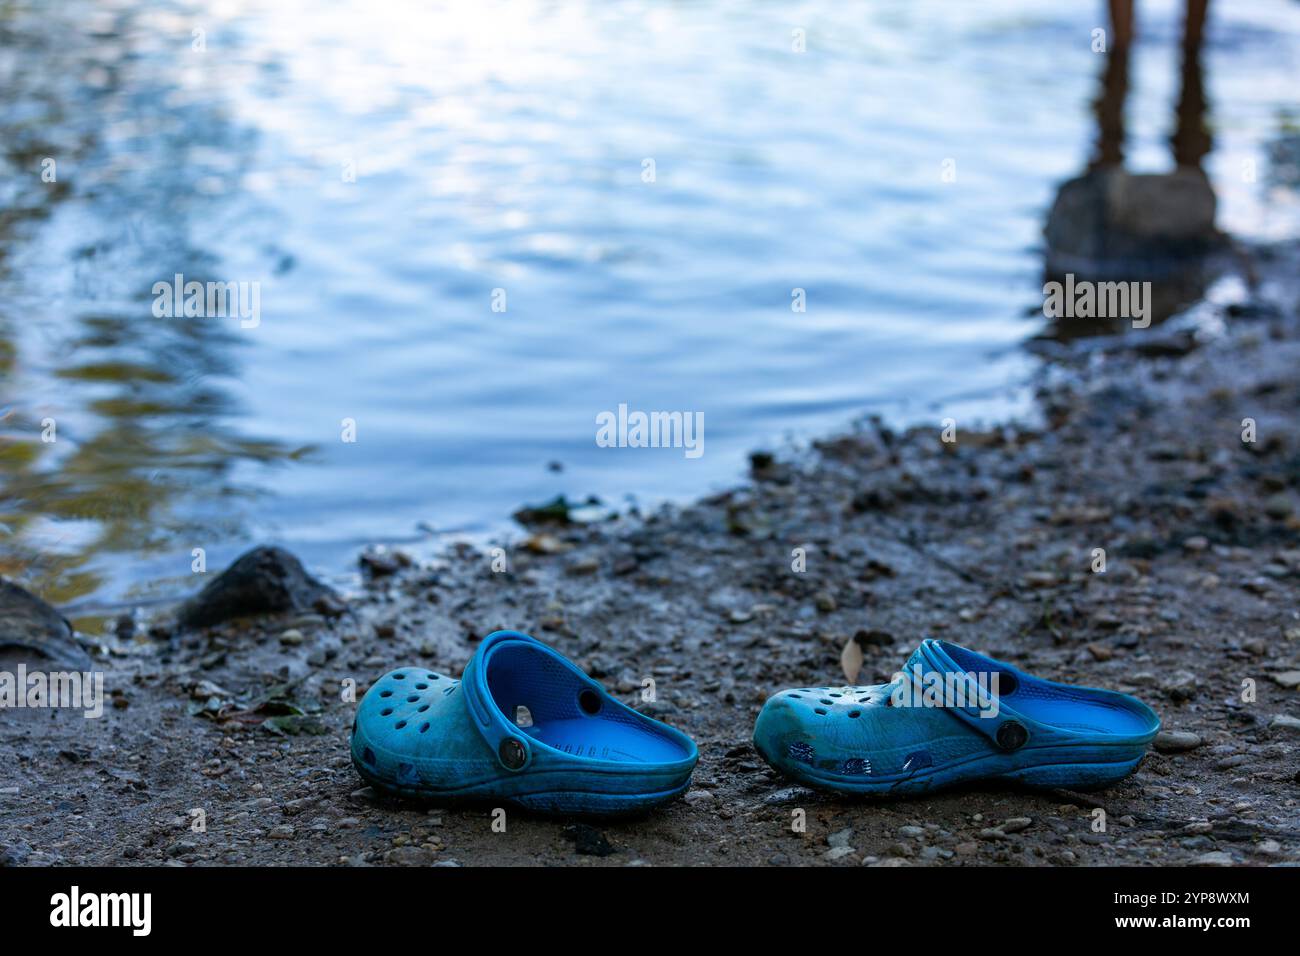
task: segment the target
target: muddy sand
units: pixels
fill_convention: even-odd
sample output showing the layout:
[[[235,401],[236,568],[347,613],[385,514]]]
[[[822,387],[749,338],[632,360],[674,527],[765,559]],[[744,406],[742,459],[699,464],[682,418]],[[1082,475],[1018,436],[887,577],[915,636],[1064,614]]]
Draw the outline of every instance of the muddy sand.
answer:
[[[505,550],[508,571],[494,571],[491,550],[459,545],[427,566],[380,554],[363,563],[366,583],[339,613],[264,617],[181,631],[162,616],[150,627],[98,640],[111,705],[97,721],[68,710],[0,710],[0,856],[6,864],[635,865],[709,864],[960,865],[1269,864],[1300,861],[1300,376],[1295,247],[1250,252],[1250,277],[1166,325],[1066,347],[1046,342],[1034,419],[981,432],[957,422],[956,442],[942,442],[939,423],[897,434],[870,421],[797,454],[756,457],[750,482],[689,506],[588,524],[540,526]],[[556,646],[627,702],[693,735],[702,755],[687,796],[641,819],[581,824],[509,812],[499,833],[489,807],[438,809],[382,798],[363,785],[350,763],[346,737],[355,705],[340,698],[344,680],[355,680],[358,696],[385,671],[405,663],[458,675],[482,636],[499,627],[525,630]],[[840,652],[855,638],[865,654],[861,683],[886,682],[925,635],[957,641],[1052,679],[1116,689],[1140,696],[1160,713],[1166,732],[1133,777],[1099,794],[972,787],[906,799],[846,799],[792,785],[769,769],[751,746],[752,723],[764,699],[781,688],[843,683]],[[13,649],[0,651],[0,670],[40,664]],[[1254,441],[1243,441],[1243,419],[1254,420]],[[657,699],[640,699],[649,678]]]

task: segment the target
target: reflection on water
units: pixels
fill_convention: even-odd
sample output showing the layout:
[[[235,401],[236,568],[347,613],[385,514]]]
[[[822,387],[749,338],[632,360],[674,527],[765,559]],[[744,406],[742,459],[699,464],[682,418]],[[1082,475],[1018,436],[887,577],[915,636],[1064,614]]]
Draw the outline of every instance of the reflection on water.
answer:
[[[1062,183],[1046,221],[1045,281],[1065,283],[1068,276],[1091,282],[1149,282],[1150,293],[1142,323],[1158,324],[1201,297],[1223,266],[1226,237],[1216,228],[1216,194],[1202,164],[1212,145],[1207,123],[1202,60],[1208,0],[1183,0],[1179,92],[1170,144],[1174,168],[1171,172],[1134,174],[1124,168],[1127,111],[1135,35],[1134,0],[1108,0],[1110,34],[1101,75],[1100,94],[1094,103],[1097,128],[1096,148],[1084,174]],[[1049,336],[1062,340],[1120,332],[1131,324],[1131,317],[1113,316],[1085,321],[1062,317],[1050,323]]]
[[[364,541],[420,539],[426,529],[494,530],[519,504],[594,493],[613,503],[688,497],[736,479],[750,448],[837,427],[866,410],[901,420],[1014,414],[1031,360],[1020,348],[1041,308],[1042,221],[1060,182],[1087,164],[1096,119],[1089,109],[1102,73],[1101,158],[1137,171],[1167,168],[1170,103],[1197,120],[1174,135],[1179,156],[1196,154],[1217,194],[1219,225],[1232,232],[1268,228],[1285,204],[1236,173],[1292,115],[1300,8],[1284,0],[1212,10],[1194,70],[1144,69],[1182,44],[1182,2],[1143,3],[1131,52],[1102,61],[1089,48],[1102,13],[1046,0],[776,5],[503,2],[385,3],[234,0],[222,4],[71,0],[0,6],[0,568],[58,602],[102,602],[192,589],[191,550],[202,546],[214,568],[252,541],[283,542],[322,570],[340,570]],[[706,454],[598,448],[595,416],[621,405],[704,414]],[[180,272],[187,280],[260,283],[261,323],[155,317],[150,289]],[[792,290],[805,289],[807,312],[791,311]],[[340,441],[343,420],[355,421],[357,442]],[[793,52],[793,29],[806,31],[807,52]],[[40,179],[44,159],[58,163],[54,182]],[[1216,141],[1202,137],[1208,101]],[[41,441],[45,419],[53,419],[57,441]]]
[[[132,13],[103,18],[87,33],[82,22],[43,8],[39,17],[21,9],[3,19],[5,108],[0,117],[6,179],[19,184],[0,224],[0,277],[6,293],[0,307],[0,409],[0,521],[5,539],[0,572],[27,582],[53,601],[62,603],[102,588],[107,562],[133,562],[188,541],[200,543],[239,532],[239,509],[229,502],[255,493],[232,476],[240,461],[272,462],[289,456],[282,442],[245,437],[232,424],[239,411],[223,381],[239,374],[235,335],[218,324],[154,319],[149,292],[154,276],[174,269],[198,274],[217,265],[193,234],[205,216],[205,201],[194,196],[195,153],[215,149],[232,164],[246,151],[241,135],[220,112],[177,98],[137,69]],[[23,258],[23,242],[62,214],[60,206],[74,194],[69,182],[78,182],[84,207],[63,224],[61,257],[53,262]]]

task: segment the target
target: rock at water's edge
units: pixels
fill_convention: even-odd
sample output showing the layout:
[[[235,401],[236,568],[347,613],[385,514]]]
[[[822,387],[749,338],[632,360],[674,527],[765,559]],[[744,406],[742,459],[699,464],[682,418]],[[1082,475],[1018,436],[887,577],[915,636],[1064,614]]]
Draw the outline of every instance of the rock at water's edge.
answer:
[[[295,556],[281,548],[262,546],[245,553],[181,607],[178,613],[178,624],[186,629],[210,626],[235,618],[265,614],[306,611],[321,606],[339,607],[343,604],[334,591],[308,574]]]
[[[11,646],[32,650],[62,665],[84,671],[92,669],[91,659],[76,641],[71,625],[53,606],[10,581],[0,578],[0,646]]]

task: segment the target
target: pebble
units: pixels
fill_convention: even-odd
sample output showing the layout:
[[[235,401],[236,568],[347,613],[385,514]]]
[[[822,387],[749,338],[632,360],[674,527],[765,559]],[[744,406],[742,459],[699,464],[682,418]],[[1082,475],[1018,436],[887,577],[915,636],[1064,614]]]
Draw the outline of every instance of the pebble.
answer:
[[[838,848],[849,847],[854,831],[851,827],[842,829],[831,834],[827,838],[827,845],[833,848]]]
[[[295,833],[294,826],[283,824],[271,828],[267,833],[268,839],[292,839]]]
[[[575,576],[581,576],[594,574],[598,571],[600,566],[599,561],[595,556],[583,556],[569,563],[566,569],[566,573]]]
[[[850,855],[855,852],[854,848],[847,846],[836,846],[829,850],[824,855],[825,859],[832,861],[838,860]]]
[[[282,633],[279,639],[281,644],[285,646],[297,646],[302,644],[304,640],[302,633],[296,629],[289,629]]]
[[[926,846],[920,852],[920,856],[923,860],[930,861],[934,861],[940,859],[951,859],[954,855],[954,851],[944,848],[933,846]]]
[[[1195,696],[1198,689],[1197,677],[1189,672],[1179,672],[1171,677],[1162,687],[1171,700],[1178,701],[1190,700]]]
[[[693,806],[702,803],[712,803],[715,799],[714,794],[707,790],[696,789],[687,793],[684,798],[686,803]]]
[[[1234,865],[1234,861],[1231,855],[1224,851],[1212,851],[1199,855],[1192,864],[1198,866],[1230,866]]]
[[[545,555],[559,554],[569,550],[570,546],[552,534],[541,533],[529,537],[524,543],[523,547],[534,554]]]
[[[926,832],[924,828],[919,826],[904,826],[899,828],[898,832],[901,836],[911,838],[920,839],[924,837]]]
[[[1030,827],[1033,822],[1032,818],[1026,817],[1008,818],[1002,825],[1000,829],[1007,834],[1012,834],[1020,832]]]
[[[1277,730],[1300,731],[1300,720],[1292,716],[1279,714],[1273,717],[1269,724],[1269,728],[1273,730]]]
[[[1203,742],[1200,736],[1194,733],[1186,731],[1160,731],[1153,742],[1156,750],[1162,753],[1180,753],[1190,751],[1201,746]]]
[[[1266,499],[1264,503],[1264,511],[1269,517],[1280,520],[1289,517],[1293,510],[1293,505],[1286,493],[1277,493]]]
[[[603,857],[618,852],[608,841],[603,832],[589,825],[580,823],[571,825],[565,828],[564,834],[574,842],[576,854]]]
[[[804,787],[794,786],[775,791],[763,798],[763,804],[774,805],[787,803],[797,800],[803,800],[813,796],[812,791]]]
[[[1295,689],[1300,686],[1300,670],[1291,670],[1272,675],[1272,679],[1280,686],[1287,689]]]
[[[0,867],[10,867],[22,865],[31,854],[31,846],[19,840],[4,846],[0,846]]]
[[[404,846],[389,850],[384,855],[384,861],[389,864],[400,866],[425,866],[434,864],[438,858],[434,852],[424,847],[416,846]]]

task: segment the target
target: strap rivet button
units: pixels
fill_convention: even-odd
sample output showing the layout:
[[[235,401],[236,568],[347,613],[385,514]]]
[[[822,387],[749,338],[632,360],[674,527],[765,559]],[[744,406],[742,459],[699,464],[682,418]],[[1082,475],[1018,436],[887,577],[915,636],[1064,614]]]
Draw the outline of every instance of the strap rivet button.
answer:
[[[996,735],[996,741],[1001,750],[1012,751],[1018,749],[1027,742],[1028,734],[1024,726],[1015,720],[1008,720],[1001,724]]]
[[[521,742],[513,738],[505,738],[499,746],[499,757],[503,765],[509,769],[516,770],[524,765],[526,758],[526,753]]]

